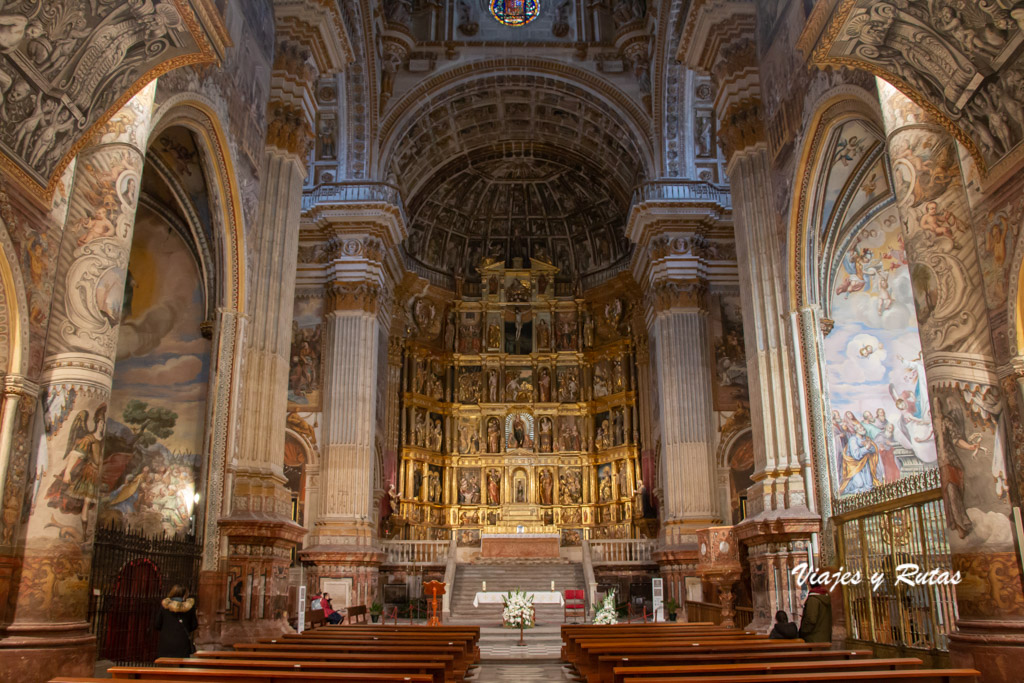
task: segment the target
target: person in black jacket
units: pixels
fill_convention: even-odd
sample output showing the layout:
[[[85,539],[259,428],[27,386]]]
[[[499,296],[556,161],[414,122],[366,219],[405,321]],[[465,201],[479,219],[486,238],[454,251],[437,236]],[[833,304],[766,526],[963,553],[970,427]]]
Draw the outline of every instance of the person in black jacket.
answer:
[[[798,636],[798,630],[796,624],[789,622],[787,612],[780,610],[775,615],[776,623],[768,638],[772,639],[796,639]]]
[[[154,627],[159,633],[157,647],[157,657],[188,658],[195,650],[191,634],[198,628],[194,599],[188,596],[187,591],[182,585],[175,585],[161,604],[161,609],[156,618]]]

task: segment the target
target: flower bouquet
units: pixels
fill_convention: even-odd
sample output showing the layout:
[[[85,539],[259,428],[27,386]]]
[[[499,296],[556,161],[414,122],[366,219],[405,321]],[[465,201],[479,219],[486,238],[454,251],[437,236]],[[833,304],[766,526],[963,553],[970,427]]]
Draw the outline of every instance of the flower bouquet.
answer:
[[[523,590],[514,590],[507,593],[502,599],[504,606],[502,617],[504,625],[513,628],[529,628],[533,626],[533,596],[528,596]]]
[[[612,625],[617,624],[617,612],[615,600],[615,592],[613,589],[605,596],[596,612],[595,618],[593,623],[596,625]]]

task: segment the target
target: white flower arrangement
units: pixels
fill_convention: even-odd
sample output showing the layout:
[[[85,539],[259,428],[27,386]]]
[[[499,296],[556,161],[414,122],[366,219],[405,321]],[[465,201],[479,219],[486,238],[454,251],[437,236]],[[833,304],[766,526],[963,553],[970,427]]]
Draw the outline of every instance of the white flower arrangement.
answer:
[[[618,623],[617,618],[617,611],[615,601],[615,591],[613,589],[604,597],[596,613],[594,621],[594,625],[613,625]]]
[[[533,626],[533,595],[529,596],[522,590],[509,591],[502,599],[504,606],[502,617],[504,625],[514,628],[529,628]]]

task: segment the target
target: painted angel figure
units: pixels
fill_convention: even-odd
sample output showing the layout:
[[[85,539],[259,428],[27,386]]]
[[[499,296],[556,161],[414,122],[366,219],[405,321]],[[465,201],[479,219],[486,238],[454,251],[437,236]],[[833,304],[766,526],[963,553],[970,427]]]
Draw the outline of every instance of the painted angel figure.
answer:
[[[47,492],[48,505],[66,514],[80,514],[82,519],[83,538],[89,511],[97,496],[99,488],[99,475],[102,456],[107,407],[105,403],[98,406],[93,417],[93,426],[89,428],[89,410],[82,410],[78,412],[70,428],[64,459],[64,469],[56,475]]]
[[[931,414],[928,408],[922,377],[913,362],[904,361],[907,366],[907,377],[914,382],[914,391],[905,389],[898,392],[893,384],[889,384],[889,392],[900,415],[897,422],[894,436],[899,443],[906,448],[913,451],[916,457],[924,463],[933,463],[936,459],[934,444],[934,434]]]

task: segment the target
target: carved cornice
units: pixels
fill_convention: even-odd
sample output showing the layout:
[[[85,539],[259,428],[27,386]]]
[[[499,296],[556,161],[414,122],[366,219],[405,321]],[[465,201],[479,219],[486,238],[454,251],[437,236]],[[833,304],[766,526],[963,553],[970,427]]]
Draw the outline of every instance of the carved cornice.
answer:
[[[350,37],[336,0],[274,0],[274,12],[278,36],[285,35],[306,45],[311,51],[319,73],[326,74],[340,72],[356,58]]]
[[[218,521],[218,526],[225,537],[233,544],[239,543],[270,547],[278,547],[300,543],[307,533],[307,529],[289,520],[271,520],[236,518],[224,518]]]

